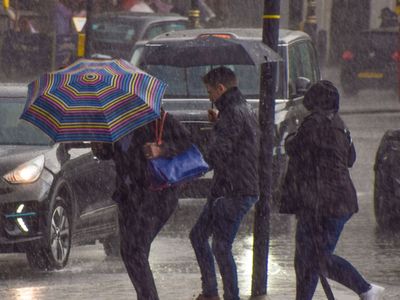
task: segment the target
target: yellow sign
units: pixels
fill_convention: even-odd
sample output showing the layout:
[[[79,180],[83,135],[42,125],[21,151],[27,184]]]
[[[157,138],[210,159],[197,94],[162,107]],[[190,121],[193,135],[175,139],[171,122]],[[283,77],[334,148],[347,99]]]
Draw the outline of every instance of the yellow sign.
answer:
[[[85,45],[86,35],[84,33],[80,33],[78,34],[77,51],[77,56],[80,57],[84,57],[85,55]]]
[[[5,10],[8,10],[9,8],[9,0],[3,0],[3,6]]]
[[[75,28],[78,33],[82,31],[86,23],[86,17],[73,17],[72,20]]]

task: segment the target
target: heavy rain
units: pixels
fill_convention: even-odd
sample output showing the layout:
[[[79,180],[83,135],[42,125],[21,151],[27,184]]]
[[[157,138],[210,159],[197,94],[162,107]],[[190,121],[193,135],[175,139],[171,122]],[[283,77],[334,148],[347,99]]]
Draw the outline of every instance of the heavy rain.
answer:
[[[399,300],[400,293],[400,0],[0,0],[0,299],[11,300],[89,299],[188,300],[246,299],[295,300]],[[197,169],[187,176],[184,163],[178,162],[180,172],[162,170],[168,162],[189,152],[196,157]]]

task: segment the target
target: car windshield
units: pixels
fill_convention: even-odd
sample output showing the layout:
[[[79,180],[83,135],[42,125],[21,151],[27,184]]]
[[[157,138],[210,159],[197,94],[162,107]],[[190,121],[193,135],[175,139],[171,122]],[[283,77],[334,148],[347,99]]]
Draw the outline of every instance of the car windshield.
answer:
[[[19,118],[25,106],[25,101],[21,101],[20,99],[0,99],[0,144],[5,145],[51,145],[52,143],[51,139],[39,129],[25,121]]]
[[[207,92],[202,81],[201,77],[213,68],[218,67],[209,65],[184,68],[178,67],[158,65],[148,65],[143,69],[149,73],[166,82],[168,85],[165,96],[170,97],[182,98],[186,97],[201,98],[207,98]],[[248,96],[254,96],[258,94],[257,90],[259,89],[259,76],[256,76],[257,70],[255,66],[251,65],[229,65],[229,67],[236,73],[242,93]]]
[[[137,39],[138,29],[140,21],[131,20],[119,19],[95,19],[92,24],[93,36],[94,39],[98,40],[118,42],[129,42]]]
[[[132,63],[136,64],[142,69],[152,75],[166,82],[168,86],[165,94],[165,98],[208,98],[207,91],[202,81],[202,77],[209,71],[214,68],[219,67],[219,65],[207,65],[191,67],[181,67],[161,65],[146,65],[140,63],[140,58],[147,47],[144,47],[136,49],[132,59]],[[254,65],[233,65],[224,65],[230,68],[236,73],[238,80],[238,85],[245,97],[250,98],[259,98],[260,82],[260,71],[258,67]],[[277,78],[276,93],[275,97],[278,99],[283,99],[283,63],[279,63]]]

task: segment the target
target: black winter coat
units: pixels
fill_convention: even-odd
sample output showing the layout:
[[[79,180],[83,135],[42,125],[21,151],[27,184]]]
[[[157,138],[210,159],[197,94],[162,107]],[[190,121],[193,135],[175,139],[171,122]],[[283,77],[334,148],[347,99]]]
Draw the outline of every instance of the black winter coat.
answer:
[[[214,173],[211,190],[211,197],[215,198],[222,196],[257,196],[259,192],[258,160],[259,156],[259,139],[258,124],[256,115],[241,93],[238,88],[234,87],[226,91],[215,103],[219,113],[218,119],[214,126],[211,140],[206,157],[210,167],[214,169]]]
[[[322,217],[341,217],[358,211],[357,196],[348,168],[354,164],[356,157],[355,150],[348,130],[337,112],[331,118],[319,113],[313,113],[304,120],[296,134],[290,136],[286,139],[285,148],[289,157],[288,171],[283,189],[282,205],[287,208],[285,212],[311,214]]]
[[[148,163],[143,150],[143,146],[147,143],[155,142],[155,121],[135,130],[131,133],[115,143],[112,149],[111,144],[103,148],[102,153],[94,153],[100,159],[113,159],[116,167],[116,189],[113,195],[113,200],[119,203],[126,201],[133,198],[139,201],[143,201],[143,196],[149,189],[151,181],[149,172]],[[191,146],[190,132],[171,115],[167,114],[165,121],[163,135],[163,145],[165,156],[170,157],[179,153],[185,150]],[[166,197],[170,194],[175,194],[176,188],[173,187],[162,190],[160,193]]]

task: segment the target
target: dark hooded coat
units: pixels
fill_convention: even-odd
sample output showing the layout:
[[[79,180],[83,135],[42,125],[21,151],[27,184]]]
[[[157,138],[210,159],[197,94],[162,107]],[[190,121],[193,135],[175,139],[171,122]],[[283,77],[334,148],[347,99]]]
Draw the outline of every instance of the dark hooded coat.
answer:
[[[333,113],[330,117],[325,114],[314,112],[303,121],[297,133],[291,135],[286,139],[285,148],[289,157],[288,173],[282,190],[281,207],[281,212],[285,213],[306,214],[312,214],[323,217],[340,217],[357,212],[358,208],[356,192],[348,168],[352,166],[356,158],[355,149],[348,130],[338,113]]]

